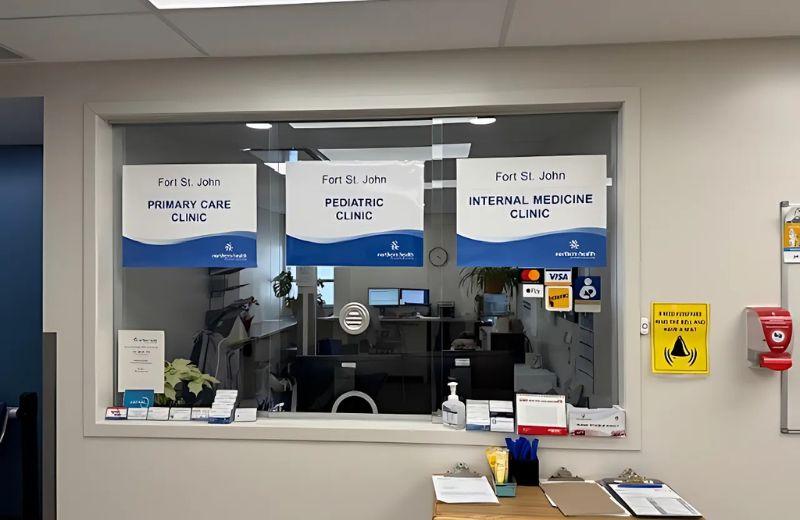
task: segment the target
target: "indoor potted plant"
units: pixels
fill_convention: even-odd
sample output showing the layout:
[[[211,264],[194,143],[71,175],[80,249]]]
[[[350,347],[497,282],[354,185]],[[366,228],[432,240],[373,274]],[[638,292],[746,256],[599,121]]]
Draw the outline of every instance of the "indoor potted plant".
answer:
[[[198,367],[186,359],[177,358],[171,362],[165,362],[164,373],[164,393],[156,395],[156,406],[210,406],[214,398],[214,385],[219,384],[219,380],[212,376],[201,372]]]
[[[521,270],[516,268],[504,267],[473,267],[461,269],[461,278],[459,284],[460,287],[466,289],[467,294],[475,294],[475,309],[477,314],[481,315],[483,311],[483,300],[482,296],[485,294],[501,294],[506,293],[510,299],[513,297],[517,287],[521,281]]]
[[[516,288],[521,281],[520,276],[520,269],[508,267],[472,267],[461,270],[460,287],[466,288],[468,294],[474,293],[479,294],[497,294],[506,293],[510,296],[513,296]]]

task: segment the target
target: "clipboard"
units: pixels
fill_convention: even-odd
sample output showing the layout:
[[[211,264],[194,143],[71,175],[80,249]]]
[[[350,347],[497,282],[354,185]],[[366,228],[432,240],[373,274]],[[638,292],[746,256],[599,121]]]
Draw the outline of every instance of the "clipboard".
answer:
[[[540,487],[548,500],[558,508],[565,517],[578,516],[594,516],[627,517],[631,516],[626,510],[608,491],[603,485],[593,481],[556,481],[552,482],[541,482]]]
[[[665,483],[655,479],[649,479],[644,483],[627,483],[619,479],[609,478],[601,481],[611,495],[633,515],[646,518],[702,518],[702,514]]]

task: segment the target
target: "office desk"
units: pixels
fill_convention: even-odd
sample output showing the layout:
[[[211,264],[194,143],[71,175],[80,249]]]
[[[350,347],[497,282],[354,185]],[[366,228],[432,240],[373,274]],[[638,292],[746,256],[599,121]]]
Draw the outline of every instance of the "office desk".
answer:
[[[434,505],[433,520],[544,520],[569,518],[571,520],[607,520],[614,517],[605,516],[579,517],[565,517],[558,508],[552,507],[540,487],[528,487],[518,486],[517,491],[517,496],[513,498],[500,498],[500,505],[484,504],[445,504],[437,501]]]
[[[433,513],[433,520],[541,520],[560,519],[581,520],[608,520],[614,518],[628,518],[634,520],[638,517],[590,516],[578,516],[567,517],[563,515],[558,508],[552,507],[540,487],[526,487],[518,486],[517,491],[517,496],[513,498],[500,498],[500,505],[484,504],[446,504],[435,501]]]

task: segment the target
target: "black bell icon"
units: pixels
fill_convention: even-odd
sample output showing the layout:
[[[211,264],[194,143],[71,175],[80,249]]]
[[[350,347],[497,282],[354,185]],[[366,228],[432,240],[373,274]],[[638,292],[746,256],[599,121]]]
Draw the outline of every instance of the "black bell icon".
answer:
[[[676,357],[688,357],[691,355],[682,337],[683,336],[678,336],[670,353],[671,356]]]

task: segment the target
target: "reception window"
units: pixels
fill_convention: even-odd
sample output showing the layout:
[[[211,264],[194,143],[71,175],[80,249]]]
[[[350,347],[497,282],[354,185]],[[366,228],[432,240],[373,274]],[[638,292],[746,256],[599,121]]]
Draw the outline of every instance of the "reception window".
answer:
[[[516,392],[561,394],[573,405],[600,407],[619,403],[617,318],[616,187],[617,114],[612,112],[346,121],[115,125],[118,208],[114,320],[116,330],[164,330],[166,361],[187,360],[217,388],[237,389],[242,406],[256,406],[263,414],[322,413],[437,414],[446,395],[448,382],[457,381],[460,398],[512,400]],[[126,261],[122,209],[126,200],[123,166],[244,165],[252,172],[253,229],[232,231],[220,244],[215,264],[245,253],[238,239],[253,239],[250,265],[181,265],[157,259],[133,265]],[[543,181],[562,181],[560,168],[539,168],[525,158],[576,160],[594,172],[592,191],[581,180],[565,191],[538,190]],[[585,208],[601,199],[605,204],[573,237],[540,225],[555,205]],[[192,392],[187,381],[178,383],[176,394],[159,398],[166,404],[209,406],[214,392]],[[514,222],[504,226],[466,213],[480,207],[490,213],[501,206]],[[391,205],[398,212],[389,231],[376,224],[377,215]],[[507,175],[509,180],[529,179],[531,188],[507,189],[501,182]],[[557,290],[545,287],[544,267],[569,279],[554,280]],[[551,264],[537,263],[542,252],[556,246],[559,257]],[[166,232],[150,245],[161,246],[178,240]],[[498,189],[481,187],[488,175]],[[126,178],[141,170],[125,168]],[[350,174],[358,189],[347,188]],[[530,162],[539,169],[516,167]]]

